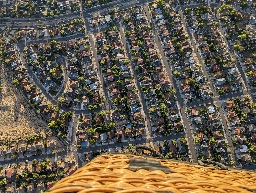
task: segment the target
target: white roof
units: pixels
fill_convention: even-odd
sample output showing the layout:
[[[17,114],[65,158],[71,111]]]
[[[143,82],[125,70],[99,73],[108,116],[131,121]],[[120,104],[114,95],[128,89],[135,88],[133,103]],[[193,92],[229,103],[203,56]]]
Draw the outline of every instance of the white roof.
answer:
[[[156,19],[162,19],[163,17],[163,15],[158,15],[157,14]]]
[[[228,73],[230,74],[234,74],[236,71],[236,69],[234,68],[230,68],[232,69],[228,69]]]
[[[208,109],[208,111],[210,114],[215,112],[215,110],[214,106],[209,106]]]
[[[141,14],[137,14],[136,17],[136,19],[140,19],[144,16]]]
[[[106,140],[107,139],[107,135],[104,133],[100,135],[101,139],[102,140]]]
[[[95,84],[91,84],[90,86],[90,90],[94,90],[97,89],[97,85]]]
[[[221,79],[217,79],[217,85],[221,85],[225,83],[226,82],[225,78],[219,78]]]
[[[124,58],[124,55],[122,54],[117,54],[117,58],[120,58],[118,59],[123,58]]]
[[[108,23],[111,19],[111,16],[110,15],[106,15],[105,18],[105,19]]]
[[[159,14],[163,13],[161,12],[163,11],[159,8],[155,9],[155,12]]]
[[[37,54],[35,53],[31,55],[31,59],[34,60],[37,58]]]
[[[242,145],[242,149],[241,147],[240,152],[244,153],[248,151],[248,147],[246,145]]]

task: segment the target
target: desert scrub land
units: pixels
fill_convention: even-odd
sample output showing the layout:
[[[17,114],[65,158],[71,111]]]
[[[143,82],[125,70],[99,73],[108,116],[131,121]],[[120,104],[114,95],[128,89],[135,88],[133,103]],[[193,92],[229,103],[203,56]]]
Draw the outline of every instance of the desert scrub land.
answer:
[[[47,126],[44,121],[39,118],[34,111],[26,101],[23,95],[17,89],[13,88],[12,82],[6,80],[6,75],[5,70],[3,66],[1,66],[0,79],[0,141],[7,139],[13,141],[19,139],[25,139],[30,136],[37,134],[44,136],[45,130]]]

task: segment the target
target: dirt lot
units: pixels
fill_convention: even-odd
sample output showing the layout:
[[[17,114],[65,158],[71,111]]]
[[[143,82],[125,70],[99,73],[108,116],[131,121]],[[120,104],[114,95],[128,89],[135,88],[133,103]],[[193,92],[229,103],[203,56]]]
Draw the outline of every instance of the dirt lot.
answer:
[[[0,84],[1,88],[0,93],[0,140],[9,139],[9,140],[24,139],[29,136],[41,133],[43,136],[47,127],[46,123],[38,117],[34,111],[30,106],[22,94],[17,90],[13,87],[12,83],[6,80],[5,75],[2,74],[4,70],[2,67],[0,74]]]

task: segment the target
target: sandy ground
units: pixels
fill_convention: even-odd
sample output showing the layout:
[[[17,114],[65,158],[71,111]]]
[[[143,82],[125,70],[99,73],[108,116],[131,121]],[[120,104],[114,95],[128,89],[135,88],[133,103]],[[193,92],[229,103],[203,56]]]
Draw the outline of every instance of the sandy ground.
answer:
[[[47,126],[36,114],[30,107],[28,103],[18,91],[14,92],[12,87],[12,83],[9,83],[5,80],[3,75],[0,75],[1,85],[2,88],[0,96],[0,140],[6,139],[15,140],[20,139],[24,139],[29,136],[36,134],[42,133],[44,136],[44,131]]]

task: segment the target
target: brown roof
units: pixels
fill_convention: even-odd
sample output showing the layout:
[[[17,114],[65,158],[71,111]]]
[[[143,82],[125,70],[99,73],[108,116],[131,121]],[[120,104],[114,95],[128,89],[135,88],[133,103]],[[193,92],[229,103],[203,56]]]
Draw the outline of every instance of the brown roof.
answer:
[[[13,169],[12,168],[8,168],[6,171],[6,176],[7,178],[11,178],[13,174]]]

